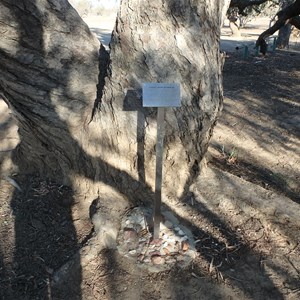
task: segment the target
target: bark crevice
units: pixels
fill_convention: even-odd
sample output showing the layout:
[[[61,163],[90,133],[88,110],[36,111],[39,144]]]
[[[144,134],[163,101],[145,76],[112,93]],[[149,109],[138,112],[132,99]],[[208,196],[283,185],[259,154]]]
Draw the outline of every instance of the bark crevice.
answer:
[[[108,71],[110,60],[109,52],[108,52],[102,44],[100,44],[99,55],[99,72],[97,90],[97,94],[96,98],[94,102],[94,106],[91,115],[90,123],[92,121],[97,111],[97,110],[101,111],[101,107],[103,92],[105,84],[105,79],[109,76]]]

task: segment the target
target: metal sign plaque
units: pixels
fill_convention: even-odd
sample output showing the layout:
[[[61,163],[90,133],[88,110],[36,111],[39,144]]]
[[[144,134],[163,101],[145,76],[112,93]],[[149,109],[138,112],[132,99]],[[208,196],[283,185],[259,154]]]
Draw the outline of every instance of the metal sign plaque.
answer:
[[[180,85],[177,83],[143,83],[143,107],[181,107],[180,94]]]

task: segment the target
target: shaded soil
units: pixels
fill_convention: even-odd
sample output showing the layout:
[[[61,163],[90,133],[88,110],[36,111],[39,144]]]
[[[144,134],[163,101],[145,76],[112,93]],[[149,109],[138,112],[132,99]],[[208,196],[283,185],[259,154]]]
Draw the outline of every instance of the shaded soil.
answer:
[[[88,212],[86,219],[76,217],[81,209],[79,196],[67,187],[37,177],[9,174],[9,177],[2,177],[0,184],[0,299],[129,299],[282,299],[300,299],[300,238],[295,231],[296,225],[281,220],[279,224],[271,223],[267,217],[257,213],[253,206],[247,211],[240,206],[232,207],[224,202],[213,204],[218,182],[215,178],[216,190],[204,189],[202,194],[192,191],[188,197],[168,203],[182,224],[192,231],[198,255],[191,265],[182,269],[179,263],[169,271],[154,273],[139,268],[115,250],[97,249],[97,241]],[[233,174],[264,188],[263,193],[270,198],[270,191],[281,194],[286,206],[300,204],[299,197],[299,148],[300,54],[296,52],[277,52],[264,58],[251,57],[244,61],[240,52],[228,54],[224,69],[224,84],[225,94],[224,109],[214,133],[209,151],[208,163],[212,170],[216,168]],[[2,148],[1,157],[1,171],[10,152]],[[233,191],[228,197],[238,200],[239,196]],[[6,123],[1,128],[5,140]]]
[[[299,52],[278,51],[268,54],[266,58],[251,56],[244,61],[242,51],[229,54],[224,67],[224,83],[225,97],[223,113],[215,130],[210,149],[210,163],[218,168],[227,171],[263,187],[285,195],[300,204],[300,149],[299,139],[300,135],[299,94],[300,74],[299,70],[300,62]]]
[[[47,292],[47,286],[54,271],[66,263],[84,244],[90,237],[93,231],[91,223],[82,222],[79,231],[75,229],[71,209],[74,201],[71,188],[50,181],[46,181],[33,175],[25,177],[20,175],[12,178],[22,190],[15,189],[12,185],[5,181],[1,181],[1,220],[0,224],[1,250],[0,272],[1,276],[0,285],[0,295],[5,299],[22,299],[25,294],[28,299],[43,298]]]

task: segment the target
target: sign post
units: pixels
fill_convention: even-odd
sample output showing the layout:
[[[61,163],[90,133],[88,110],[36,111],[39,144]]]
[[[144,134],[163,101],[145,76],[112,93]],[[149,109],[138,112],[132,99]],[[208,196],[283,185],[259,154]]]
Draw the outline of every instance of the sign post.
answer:
[[[180,107],[180,88],[179,84],[173,83],[144,83],[143,86],[143,107],[158,107],[157,122],[157,130],[156,153],[156,163],[155,186],[155,194],[153,216],[153,221],[154,225],[153,232],[153,239],[155,240],[159,238],[160,225],[161,219],[161,193],[163,173],[162,174],[163,160],[164,127],[165,107]]]
[[[157,131],[156,154],[156,165],[155,188],[154,212],[153,220],[154,222],[153,238],[154,240],[159,238],[160,225],[161,219],[161,196],[162,178],[163,156],[164,131],[164,121],[165,107],[158,107],[157,124]]]

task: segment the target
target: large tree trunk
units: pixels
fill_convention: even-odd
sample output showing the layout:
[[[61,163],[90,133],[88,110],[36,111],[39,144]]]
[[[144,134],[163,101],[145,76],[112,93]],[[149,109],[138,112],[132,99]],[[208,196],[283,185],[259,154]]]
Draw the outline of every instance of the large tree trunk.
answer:
[[[143,82],[177,82],[181,84],[182,107],[166,109],[166,135],[165,139],[163,192],[166,197],[180,197],[187,191],[190,183],[199,172],[199,165],[206,151],[213,126],[221,107],[222,95],[221,62],[219,51],[220,29],[223,1],[149,1],[126,0],[122,1],[112,39],[109,65],[107,54],[101,47],[99,65],[99,43],[66,0],[26,0],[16,1],[1,1],[0,8],[1,33],[6,36],[0,40],[0,90],[18,120],[21,142],[15,152],[15,161],[22,172],[37,172],[61,180],[77,188],[98,183],[110,185],[132,199],[150,200],[154,181],[156,126],[156,109],[141,107],[141,87]]]

